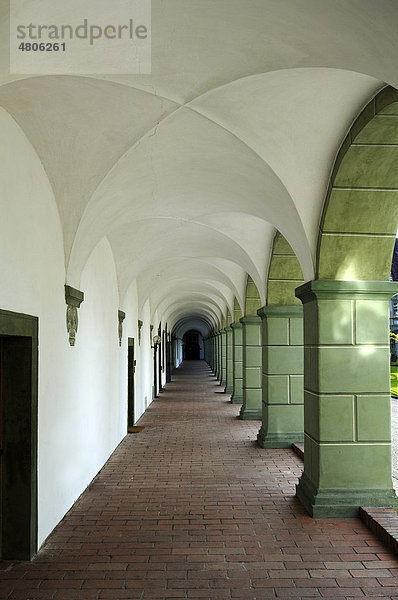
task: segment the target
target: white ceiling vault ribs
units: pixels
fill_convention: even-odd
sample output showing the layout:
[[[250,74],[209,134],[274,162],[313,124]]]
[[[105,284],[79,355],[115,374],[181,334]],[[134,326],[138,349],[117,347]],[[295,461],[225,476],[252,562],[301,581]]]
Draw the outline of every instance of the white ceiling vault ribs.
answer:
[[[209,320],[212,324],[215,331],[220,327],[222,319],[222,314],[218,307],[215,308],[207,302],[194,301],[190,300],[187,304],[183,304],[184,298],[182,297],[180,301],[171,306],[168,313],[165,313],[165,318],[169,324],[171,330],[175,322],[184,317],[187,319],[193,317],[197,318],[199,315]]]
[[[113,249],[121,299],[132,281],[136,278],[140,305],[150,300],[152,314],[161,310],[178,320],[178,310],[184,311],[188,305],[215,323],[236,298],[243,307],[246,278],[249,272],[264,300],[266,273],[274,228],[278,228],[297,254],[306,280],[312,278],[318,224],[331,167],[339,145],[359,111],[385,82],[398,88],[398,75],[396,71],[398,4],[387,0],[246,0],[152,0],[153,75],[11,77],[8,72],[8,2],[0,3],[0,44],[0,104],[12,115],[34,147],[53,187],[63,228],[68,283],[79,288],[81,271],[95,246],[106,235]]]
[[[228,304],[233,304],[233,296],[239,296],[241,285],[245,278],[245,271],[233,262],[224,260],[221,267],[216,263],[214,265],[211,258],[205,260],[196,258],[192,259],[186,258],[182,258],[172,259],[168,259],[160,261],[150,269],[146,270],[138,276],[137,281],[139,292],[139,307],[143,306],[144,302],[154,289],[157,294],[163,295],[170,282],[201,281],[215,285],[222,285],[228,297],[232,299]],[[241,303],[244,301],[240,298]]]
[[[172,324],[173,331],[176,337],[182,338],[187,331],[194,329],[200,332],[205,339],[208,336],[212,329],[212,325],[211,321],[199,316],[190,315],[189,317],[181,318],[175,323]]]

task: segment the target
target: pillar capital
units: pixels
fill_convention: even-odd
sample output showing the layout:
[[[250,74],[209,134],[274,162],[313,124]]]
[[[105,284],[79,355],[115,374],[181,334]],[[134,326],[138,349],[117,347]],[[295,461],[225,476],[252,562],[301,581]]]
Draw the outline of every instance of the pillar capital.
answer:
[[[296,288],[295,295],[305,304],[317,299],[324,300],[346,297],[347,299],[370,300],[389,300],[392,296],[398,292],[398,282],[374,281],[351,281],[329,280],[312,280]]]
[[[240,323],[245,324],[257,324],[261,321],[260,320],[259,316],[251,315],[247,315],[249,316],[245,316],[240,319]]]
[[[242,323],[238,322],[235,322],[231,324],[232,331],[233,330],[242,329]]]
[[[284,306],[265,306],[261,308],[257,311],[258,316],[263,320],[267,318],[267,317],[294,318],[294,317],[301,318],[303,317],[303,306]]]

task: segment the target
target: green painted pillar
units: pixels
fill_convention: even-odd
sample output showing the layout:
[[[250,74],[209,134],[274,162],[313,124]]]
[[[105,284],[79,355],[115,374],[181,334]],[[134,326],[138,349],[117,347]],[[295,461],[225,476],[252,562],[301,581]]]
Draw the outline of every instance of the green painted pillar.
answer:
[[[297,486],[297,497],[313,517],[351,517],[357,515],[359,506],[388,506],[398,504],[392,485],[391,467],[390,380],[389,355],[389,299],[398,289],[396,284],[378,281],[334,281],[321,280],[308,282],[295,290],[304,305],[304,391],[305,397],[304,420],[304,445],[305,449],[304,472]]]
[[[226,384],[226,359],[227,355],[226,346],[226,332],[225,328],[223,329],[222,329],[220,333],[221,345],[221,367],[220,386],[224,388],[225,390]]]
[[[210,367],[211,364],[210,355],[210,340],[209,338],[205,338],[203,341],[204,347],[204,358],[207,363]]]
[[[226,387],[225,392],[228,394],[232,394],[233,390],[233,332],[231,326],[228,326],[225,328],[226,332]]]
[[[209,339],[210,343],[210,356],[211,360],[210,363],[211,369],[214,375],[215,366],[214,365],[214,350],[215,340],[214,335],[213,333]]]
[[[241,419],[245,419],[262,420],[262,358],[261,335],[261,319],[257,316],[245,316],[240,320],[243,326],[242,331],[243,363],[242,361],[243,383],[243,398],[242,407],[239,415]]]
[[[209,360],[209,364],[212,371],[213,371],[214,367],[214,357],[213,353],[214,347],[214,340],[212,335],[209,339],[208,337],[208,344]]]
[[[233,390],[231,398],[231,402],[237,404],[242,404],[243,400],[243,372],[242,363],[243,359],[242,336],[242,331],[243,327],[241,322],[236,322],[231,324],[233,341]]]
[[[214,366],[213,371],[216,378],[217,378],[218,358],[218,342],[217,331],[214,335]]]
[[[221,333],[218,331],[216,334],[216,377],[219,381],[220,380],[221,374]]]
[[[304,369],[303,362],[303,308],[299,306],[273,306],[261,308],[258,313],[262,320],[262,426],[257,437],[257,441],[262,448],[289,448],[293,442],[302,442],[304,437],[304,411],[303,376]]]

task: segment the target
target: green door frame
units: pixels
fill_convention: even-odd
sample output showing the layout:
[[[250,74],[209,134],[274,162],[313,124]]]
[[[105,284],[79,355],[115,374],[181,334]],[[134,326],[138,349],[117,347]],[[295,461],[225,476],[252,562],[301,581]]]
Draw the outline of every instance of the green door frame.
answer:
[[[2,462],[2,496],[1,519],[2,526],[1,537],[2,559],[29,560],[33,558],[37,551],[38,536],[37,532],[38,516],[37,481],[38,383],[38,317],[0,310],[0,336],[2,345],[1,360],[2,434],[3,449]]]
[[[128,337],[128,356],[127,360],[128,364],[128,385],[127,392],[128,390],[127,422],[127,427],[132,427],[135,423],[135,367],[136,363],[135,359],[135,355],[134,338]]]

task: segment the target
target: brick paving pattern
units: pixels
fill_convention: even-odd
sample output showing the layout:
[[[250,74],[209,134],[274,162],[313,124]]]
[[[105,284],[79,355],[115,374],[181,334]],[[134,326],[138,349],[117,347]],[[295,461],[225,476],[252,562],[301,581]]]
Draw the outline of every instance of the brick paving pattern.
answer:
[[[398,561],[393,553],[384,547],[359,519],[312,520],[294,497],[294,487],[302,467],[302,461],[290,450],[261,450],[254,443],[259,426],[258,421],[241,421],[236,418],[240,407],[229,403],[203,360],[183,364],[173,375],[173,382],[150,407],[139,423],[146,426],[141,433],[128,435],[97,477],[60,524],[32,563],[0,562],[0,598],[13,600],[148,599],[302,599],[324,598],[329,599],[387,598],[398,599]]]

